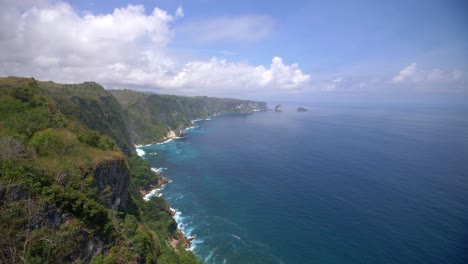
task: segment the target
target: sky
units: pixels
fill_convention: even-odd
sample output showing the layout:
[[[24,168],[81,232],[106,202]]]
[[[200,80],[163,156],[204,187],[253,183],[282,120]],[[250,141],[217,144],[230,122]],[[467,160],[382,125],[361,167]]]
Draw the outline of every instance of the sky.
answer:
[[[109,89],[129,89],[160,93],[241,98],[272,101],[389,102],[413,103],[417,102],[467,103],[468,93],[468,2],[453,0],[368,1],[298,0],[280,1],[252,0],[248,1],[184,0],[101,1],[95,0],[0,0],[0,76],[23,76],[63,83],[97,82]]]

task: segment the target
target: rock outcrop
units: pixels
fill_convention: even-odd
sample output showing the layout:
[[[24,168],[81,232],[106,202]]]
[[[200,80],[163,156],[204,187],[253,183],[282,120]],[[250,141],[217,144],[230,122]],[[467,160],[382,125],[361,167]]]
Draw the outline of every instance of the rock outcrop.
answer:
[[[275,110],[275,112],[282,112],[283,110],[283,109],[282,105],[276,105]]]
[[[124,160],[116,160],[106,161],[98,165],[94,172],[94,179],[101,194],[101,200],[106,207],[112,210],[119,210],[117,209],[125,210],[127,207],[127,203],[129,195],[130,174],[127,166]]]

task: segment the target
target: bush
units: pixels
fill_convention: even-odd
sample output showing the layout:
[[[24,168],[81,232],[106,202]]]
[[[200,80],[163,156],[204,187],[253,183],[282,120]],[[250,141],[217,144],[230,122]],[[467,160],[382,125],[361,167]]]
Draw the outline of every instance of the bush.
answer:
[[[79,133],[78,139],[79,141],[89,145],[95,148],[97,148],[103,150],[117,150],[114,140],[112,140],[109,136],[105,135],[101,135],[100,133],[93,130],[87,130],[87,131],[80,134]]]
[[[47,156],[51,155],[58,154],[63,147],[64,147],[64,143],[61,138],[54,130],[49,128],[49,129],[44,130],[36,133],[30,141],[30,144],[35,147],[39,155]]]

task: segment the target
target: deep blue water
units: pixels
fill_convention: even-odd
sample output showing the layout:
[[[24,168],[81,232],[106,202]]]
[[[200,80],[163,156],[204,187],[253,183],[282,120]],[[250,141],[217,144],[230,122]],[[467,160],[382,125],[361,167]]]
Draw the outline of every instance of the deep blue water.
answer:
[[[298,113],[292,107],[281,113],[269,112],[238,116],[229,116],[198,122],[199,127],[189,131],[188,138],[175,140],[165,144],[144,147],[145,156],[154,167],[165,167],[164,175],[174,181],[161,192],[172,208],[177,209],[179,226],[186,234],[195,236],[194,253],[207,263],[468,263],[468,112],[466,108],[422,106],[340,106],[309,107],[310,112]]]

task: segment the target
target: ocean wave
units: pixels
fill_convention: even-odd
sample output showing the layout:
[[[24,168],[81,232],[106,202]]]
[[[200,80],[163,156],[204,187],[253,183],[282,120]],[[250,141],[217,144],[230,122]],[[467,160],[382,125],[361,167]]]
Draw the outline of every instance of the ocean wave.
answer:
[[[204,260],[205,263],[208,263],[213,257],[215,253],[218,249],[217,247],[215,248],[211,251],[210,252],[206,258]]]
[[[164,168],[163,167],[159,168],[153,168],[152,166],[151,170],[156,173],[161,173],[162,172]]]
[[[169,178],[167,184],[164,184],[164,185],[154,189],[150,191],[150,192],[143,196],[143,199],[146,201],[150,200],[153,196],[161,197],[163,194],[161,192],[165,187],[168,184],[172,182],[172,180],[169,180]],[[160,169],[162,170],[164,168],[154,169],[156,168],[152,168],[150,169],[156,172]]]
[[[172,212],[173,218],[176,222],[177,224],[179,229],[182,233],[187,239],[191,240],[190,247],[186,249],[193,252],[194,252],[199,244],[202,244],[204,241],[193,234],[193,233],[195,229],[192,222],[190,221],[192,220],[187,217],[182,215],[182,213],[178,210],[174,208],[170,207],[170,211]]]
[[[150,191],[150,192],[143,196],[143,198],[145,201],[149,201],[151,198],[151,197],[155,196],[160,197],[162,196],[162,193],[158,193],[164,188],[157,188]]]
[[[144,150],[137,148],[136,149],[137,155],[141,157],[145,156],[146,152]]]
[[[172,141],[174,138],[171,138],[167,140],[159,143],[156,143],[156,145],[161,145]]]
[[[146,147],[153,145],[152,144],[140,145],[136,144],[138,145],[134,145],[136,149],[137,148]]]
[[[154,144],[156,145],[160,145],[168,143],[174,140],[175,139],[181,139],[184,137],[174,137],[170,138],[165,141],[158,143]]]

